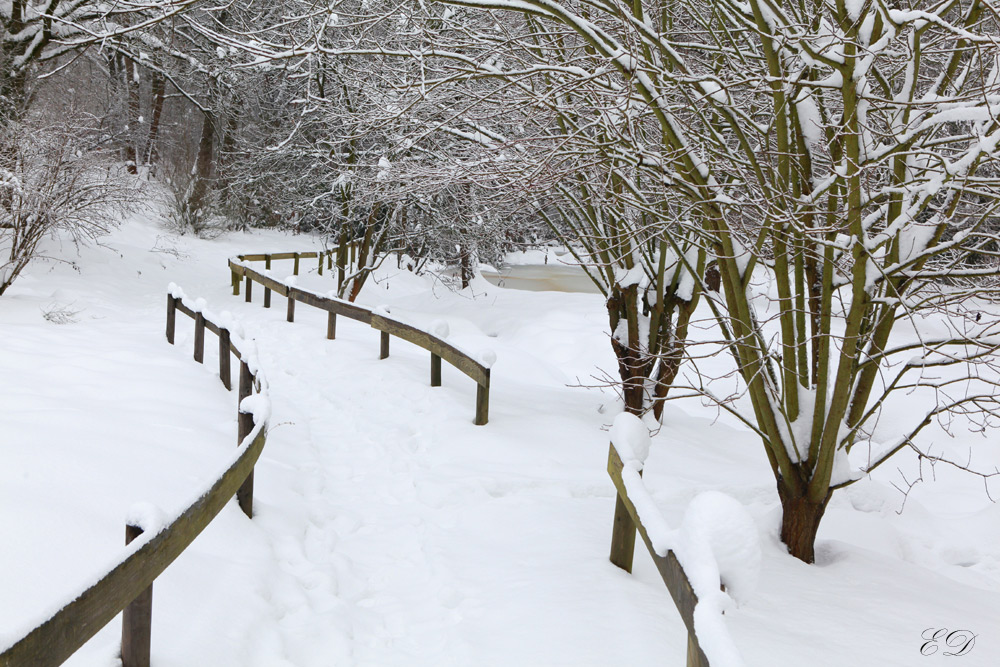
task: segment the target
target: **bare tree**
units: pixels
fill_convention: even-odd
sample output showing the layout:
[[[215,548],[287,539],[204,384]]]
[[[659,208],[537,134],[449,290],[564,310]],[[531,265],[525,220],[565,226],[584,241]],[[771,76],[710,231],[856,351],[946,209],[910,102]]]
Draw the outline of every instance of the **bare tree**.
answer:
[[[758,434],[775,475],[784,512],[781,537],[793,555],[811,563],[816,532],[832,492],[857,479],[842,461],[852,447],[872,442],[880,412],[892,393],[924,388],[935,395],[932,409],[912,416],[901,434],[873,448],[868,471],[911,444],[936,415],[959,412],[984,420],[996,413],[996,373],[975,368],[992,362],[997,346],[996,323],[978,318],[979,300],[993,294],[994,262],[972,267],[962,260],[972,252],[988,257],[997,192],[996,149],[1000,134],[992,109],[997,89],[996,19],[985,3],[916,3],[907,11],[876,3],[679,2],[670,4],[470,1],[448,3],[536,16],[546,24],[565,26],[578,35],[626,94],[622,107],[656,127],[656,141],[623,130],[612,135],[618,158],[669,189],[665,196],[688,231],[682,238],[699,240],[718,268],[722,294],[702,285],[742,383],[746,402],[715,394],[710,383],[698,382],[691,387],[736,415]],[[623,198],[643,211],[650,203],[637,180],[622,189]],[[766,300],[754,284],[757,276],[774,282],[777,298]],[[942,330],[931,334],[920,325],[927,313],[937,313]],[[692,276],[704,279],[693,260],[684,259]],[[599,69],[584,68],[585,76],[598,77]]]
[[[108,140],[87,115],[80,113],[64,100],[50,109],[32,109],[32,104],[46,88],[45,83],[57,80],[61,73],[77,67],[81,55],[93,47],[111,49],[111,69],[118,67],[125,83],[128,117],[134,121],[138,112],[138,56],[127,51],[125,44],[144,40],[156,25],[175,19],[198,4],[199,0],[165,0],[147,3],[108,3],[91,0],[12,0],[0,6],[0,66],[5,69],[0,81],[0,247],[5,257],[0,273],[0,293],[6,290],[39,250],[40,240],[54,230],[67,230],[78,240],[88,239],[106,230],[122,207],[133,201],[132,185],[109,163]],[[125,162],[134,174],[139,158],[135,137],[138,123],[133,123],[131,140],[126,142]],[[72,84],[64,97],[76,98]]]
[[[383,13],[372,14],[363,3],[347,3],[333,7],[293,3],[298,21],[282,21],[274,27],[261,20],[239,24],[239,30],[218,30],[211,38],[242,53],[241,122],[222,176],[227,211],[243,221],[260,220],[323,232],[337,249],[335,276],[341,296],[354,300],[372,271],[392,251],[405,251],[419,261],[431,258],[455,265],[467,282],[477,256],[495,256],[517,236],[524,216],[513,214],[478,188],[471,171],[459,163],[466,152],[455,148],[470,142],[453,128],[436,131],[433,121],[450,115],[443,100],[410,95],[407,90],[418,65],[391,55],[381,56],[358,44],[403,42],[398,23],[382,21]],[[421,114],[428,120],[413,122]]]
[[[5,204],[0,211],[0,296],[6,291],[26,266],[41,254],[40,243],[51,234],[62,231],[75,241],[88,241],[106,233],[136,201],[136,194],[125,178],[116,175],[115,167],[101,151],[93,149],[93,139],[69,124],[41,129],[20,124],[3,128],[5,145],[14,148],[0,155],[0,196]]]

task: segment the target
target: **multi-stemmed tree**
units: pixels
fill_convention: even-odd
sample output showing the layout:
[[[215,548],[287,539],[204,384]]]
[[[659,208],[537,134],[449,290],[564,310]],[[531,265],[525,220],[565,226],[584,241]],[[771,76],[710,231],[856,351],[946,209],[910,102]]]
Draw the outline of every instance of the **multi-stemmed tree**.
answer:
[[[682,252],[683,264],[701,285],[742,382],[744,401],[727,400],[703,382],[694,387],[739,417],[758,434],[775,476],[783,509],[781,537],[794,556],[811,563],[816,530],[833,491],[859,478],[844,462],[851,448],[874,441],[879,414],[894,391],[928,390],[932,407],[909,416],[898,433],[873,447],[865,470],[872,470],[901,448],[916,445],[916,437],[938,414],[960,412],[986,417],[996,411],[996,375],[976,367],[991,363],[998,344],[993,317],[980,317],[981,300],[993,292],[999,127],[994,112],[1000,93],[995,17],[985,2],[915,2],[905,11],[877,2],[770,2],[766,0],[658,3],[461,0],[450,4],[533,16],[541,25],[570,30],[584,42],[591,61],[574,61],[574,76],[608,80],[622,92],[622,126],[608,138],[617,160],[634,168],[637,178],[612,193],[642,211],[652,204],[644,182],[665,187],[662,206],[678,227],[666,227],[664,237],[695,239],[717,268],[720,290],[704,284],[701,264]],[[494,66],[493,76],[518,81],[524,73]],[[634,237],[643,235],[644,218],[627,218]],[[774,295],[762,294],[758,279],[774,284]],[[930,314],[937,318],[932,331],[921,323]],[[990,261],[968,263],[970,253]],[[630,131],[642,123],[649,133]]]

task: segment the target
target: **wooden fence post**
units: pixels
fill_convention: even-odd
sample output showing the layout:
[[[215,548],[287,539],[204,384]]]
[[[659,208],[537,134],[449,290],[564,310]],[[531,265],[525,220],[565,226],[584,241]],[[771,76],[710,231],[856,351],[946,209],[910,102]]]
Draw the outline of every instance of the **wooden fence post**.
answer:
[[[380,347],[380,354],[379,358],[382,359],[388,358],[389,354],[389,348],[390,334],[386,332],[381,332]]]
[[[290,291],[287,296],[287,301],[286,320],[289,322],[294,322],[295,304],[295,300]]]
[[[241,278],[237,272],[233,271],[232,274],[232,281],[233,295],[238,296],[240,292],[240,286]]]
[[[318,254],[318,275],[323,276],[323,253],[321,250]]]
[[[197,312],[195,319],[194,356],[194,360],[203,364],[204,356],[205,318],[202,312]]]
[[[708,662],[702,659],[704,655],[702,651],[695,635],[689,632],[688,636],[687,653],[686,667],[709,667]]]
[[[636,534],[636,528],[632,520],[627,507],[620,495],[616,495],[616,499],[611,546],[610,560],[613,564],[630,573],[632,569]]]
[[[170,344],[174,344],[176,319],[176,309],[177,301],[172,294],[167,294],[167,301],[166,328],[166,338]]]
[[[245,302],[249,303],[252,302],[252,289],[253,281],[249,273],[245,274],[246,281]]]
[[[232,390],[230,363],[230,349],[231,337],[230,332],[227,328],[219,327],[219,373],[221,381],[227,390]]]
[[[431,375],[430,384],[433,387],[437,387],[441,386],[441,357],[431,352],[431,362],[430,371]]]
[[[271,289],[265,286],[264,291],[264,308],[270,308],[271,302]],[[265,258],[265,270],[271,270],[271,255],[266,253]]]
[[[252,519],[253,505],[253,472],[252,470],[237,492],[237,498],[239,506],[248,517]],[[243,399],[249,397],[253,391],[253,376],[246,362],[240,361],[240,374],[238,392],[238,405],[242,404]],[[254,427],[254,421],[252,413],[244,413],[238,406],[238,445],[239,446],[252,431]]]
[[[332,250],[327,252],[327,269],[332,269],[333,265],[333,259]]]
[[[123,609],[122,624],[121,653],[122,667],[150,667],[151,637],[152,584]],[[126,525],[126,546],[143,533],[143,529],[138,526]]]
[[[336,329],[336,320],[337,316],[335,312],[328,312],[327,331],[327,339],[331,340],[335,339]]]
[[[489,385],[477,384],[476,412],[474,424],[479,426],[488,424],[489,400]],[[487,368],[487,374],[490,372]]]
[[[296,252],[294,258],[294,262],[293,275],[299,275],[300,259],[300,253]]]

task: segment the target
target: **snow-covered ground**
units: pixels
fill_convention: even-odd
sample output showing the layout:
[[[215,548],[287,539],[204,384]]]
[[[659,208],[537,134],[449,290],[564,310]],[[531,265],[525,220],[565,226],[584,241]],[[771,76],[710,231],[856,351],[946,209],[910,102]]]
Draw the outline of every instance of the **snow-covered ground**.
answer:
[[[151,216],[129,222],[97,248],[51,247],[65,262],[37,262],[0,301],[0,536],[0,645],[5,645],[105,570],[124,545],[124,517],[136,502],[147,501],[170,513],[206,484],[236,444],[235,397],[217,381],[214,339],[210,337],[205,367],[191,361],[192,322],[179,316],[177,346],[170,347],[163,336],[166,284],[176,282],[216,312],[229,310],[258,341],[274,404],[268,445],[256,470],[256,517],[250,522],[232,502],[154,586],[153,661],[158,666],[451,665],[681,665],[686,635],[668,594],[640,544],[633,576],[607,562],[615,490],[606,472],[609,426],[620,408],[612,392],[583,388],[614,369],[600,295],[506,290],[480,280],[462,294],[387,266],[360,297],[368,305],[388,304],[394,316],[422,325],[446,319],[452,341],[468,350],[495,350],[489,425],[473,426],[475,384],[445,363],[443,388],[430,388],[428,353],[395,339],[389,360],[378,361],[378,333],[342,317],[335,341],[325,341],[325,315],[300,304],[294,325],[286,323],[283,297],[264,310],[258,285],[253,305],[231,295],[226,258],[237,253],[314,249],[314,239],[271,232],[232,234],[211,241],[171,235]],[[778,501],[761,447],[750,433],[695,403],[670,405],[646,463],[644,481],[668,522],[678,527],[690,501],[703,490],[723,491],[743,504],[755,521],[763,551],[759,584],[749,599],[725,618],[747,665],[1000,665],[1000,507],[988,501],[981,482],[944,469],[915,487],[906,502],[890,484],[901,476],[893,465],[834,497],[820,532],[817,565],[807,566],[785,554],[777,540]],[[975,632],[975,645],[960,658],[920,654],[928,628]],[[119,625],[113,622],[67,664],[116,665]],[[1000,460],[995,443],[960,434],[956,447],[976,443],[977,456]],[[331,283],[308,269],[299,284],[329,290]],[[275,275],[291,274],[291,261],[274,263]]]

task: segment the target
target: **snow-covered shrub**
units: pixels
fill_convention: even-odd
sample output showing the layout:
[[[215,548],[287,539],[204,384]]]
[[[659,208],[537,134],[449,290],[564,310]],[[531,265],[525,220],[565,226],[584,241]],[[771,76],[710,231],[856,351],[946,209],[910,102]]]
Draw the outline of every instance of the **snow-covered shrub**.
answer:
[[[94,148],[86,133],[70,129],[69,123],[60,127],[42,127],[25,122],[8,124],[0,130],[0,294],[4,293],[28,264],[41,253],[41,241],[54,232],[66,233],[75,242],[90,241],[107,232],[135,202],[135,190],[118,165]]]

